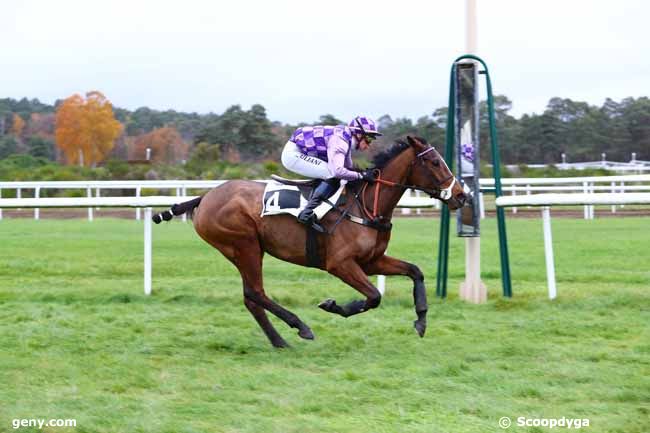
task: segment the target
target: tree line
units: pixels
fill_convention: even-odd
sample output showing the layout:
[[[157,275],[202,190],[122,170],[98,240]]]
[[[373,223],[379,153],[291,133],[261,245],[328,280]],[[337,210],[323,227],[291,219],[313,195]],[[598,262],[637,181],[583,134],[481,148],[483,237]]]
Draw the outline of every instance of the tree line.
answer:
[[[340,119],[331,114],[300,124],[290,124],[269,120],[264,106],[256,104],[247,109],[235,104],[220,114],[183,113],[172,110],[163,111],[142,107],[132,111],[113,107],[106,97],[99,92],[88,92],[85,96],[73,95],[50,106],[35,99],[0,99],[0,159],[16,154],[26,154],[64,163],[92,166],[109,160],[150,161],[166,164],[189,164],[199,175],[201,170],[218,161],[239,162],[277,160],[283,144],[295,128],[307,124],[344,124],[348,119]],[[525,114],[518,118],[511,115],[512,103],[505,95],[495,96],[495,108],[502,160],[505,164],[556,163],[561,162],[561,154],[565,153],[570,161],[598,160],[604,152],[609,160],[628,161],[632,152],[637,153],[637,159],[650,160],[650,98],[626,98],[618,102],[608,98],[600,107],[565,98],[552,98],[542,114]],[[442,150],[444,143],[447,109],[441,107],[415,120],[407,118],[393,118],[387,114],[377,119],[384,136],[374,147],[379,151],[409,133],[423,137]],[[486,104],[482,101],[480,113],[481,158],[490,162]]]

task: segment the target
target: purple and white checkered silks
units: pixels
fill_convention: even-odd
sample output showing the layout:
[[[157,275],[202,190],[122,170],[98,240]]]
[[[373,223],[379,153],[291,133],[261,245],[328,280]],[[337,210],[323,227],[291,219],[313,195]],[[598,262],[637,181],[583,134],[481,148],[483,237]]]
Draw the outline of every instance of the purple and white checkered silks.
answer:
[[[382,134],[378,132],[377,124],[374,120],[368,117],[362,116],[357,116],[348,124],[349,128],[357,132],[361,132],[374,135],[381,136]]]
[[[324,161],[328,161],[327,149],[330,138],[335,135],[341,138],[351,144],[352,135],[350,129],[342,125],[336,126],[307,126],[299,128],[292,134],[290,140],[295,143],[302,153],[306,155],[315,157]]]
[[[461,146],[461,153],[462,157],[469,161],[474,161],[475,151],[474,145],[471,143],[463,143]]]

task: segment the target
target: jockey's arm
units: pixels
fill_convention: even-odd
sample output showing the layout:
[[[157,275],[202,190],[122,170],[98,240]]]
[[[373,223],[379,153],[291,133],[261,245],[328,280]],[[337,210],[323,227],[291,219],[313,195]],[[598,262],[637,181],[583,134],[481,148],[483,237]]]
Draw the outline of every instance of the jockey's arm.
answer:
[[[349,170],[351,167],[351,159],[346,157],[348,154],[349,146],[346,141],[336,136],[333,136],[328,144],[328,168],[330,172],[334,177],[350,181],[361,179],[362,175],[355,171]]]

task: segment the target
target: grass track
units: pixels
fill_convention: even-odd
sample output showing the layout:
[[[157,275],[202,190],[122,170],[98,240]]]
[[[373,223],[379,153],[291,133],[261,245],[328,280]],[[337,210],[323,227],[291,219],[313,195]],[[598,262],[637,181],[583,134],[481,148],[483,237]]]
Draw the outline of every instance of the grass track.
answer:
[[[487,305],[477,306],[457,301],[457,287],[463,275],[463,243],[451,237],[449,300],[434,299],[438,222],[425,219],[397,219],[389,254],[419,264],[427,278],[430,303],[427,337],[419,340],[411,326],[414,316],[409,279],[388,278],[388,293],[378,310],[347,319],[322,312],[314,306],[330,295],[343,302],[359,296],[336,279],[321,272],[286,264],[268,257],[265,262],[265,285],[269,294],[312,326],[317,340],[304,342],[282,323],[272,318],[278,330],[294,348],[274,351],[243,305],[238,272],[221,256],[201,241],[188,224],[176,223],[154,227],[154,296],[142,296],[142,224],[135,221],[103,219],[94,221],[0,220],[0,432],[11,431],[12,418],[76,418],[77,429],[53,428],[51,432],[362,432],[498,432],[501,416],[590,418],[589,432],[650,432],[650,219],[634,218],[586,221],[556,218],[552,221],[559,300],[547,301],[541,220],[508,220],[514,299],[502,300],[494,219],[483,222],[482,271],[491,294]],[[512,427],[508,431],[547,431],[547,429]]]

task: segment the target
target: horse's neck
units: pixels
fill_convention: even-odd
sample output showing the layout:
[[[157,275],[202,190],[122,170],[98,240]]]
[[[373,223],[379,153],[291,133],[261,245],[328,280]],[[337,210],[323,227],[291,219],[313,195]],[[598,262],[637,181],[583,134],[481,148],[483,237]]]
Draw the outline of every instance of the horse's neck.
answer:
[[[376,182],[373,187],[368,189],[366,203],[374,203],[374,196],[376,188],[380,188],[377,209],[377,216],[382,216],[388,219],[392,217],[393,212],[404,192],[403,188],[396,186],[387,186]],[[408,148],[390,161],[381,171],[381,179],[405,185],[410,163],[414,157],[413,148]]]

